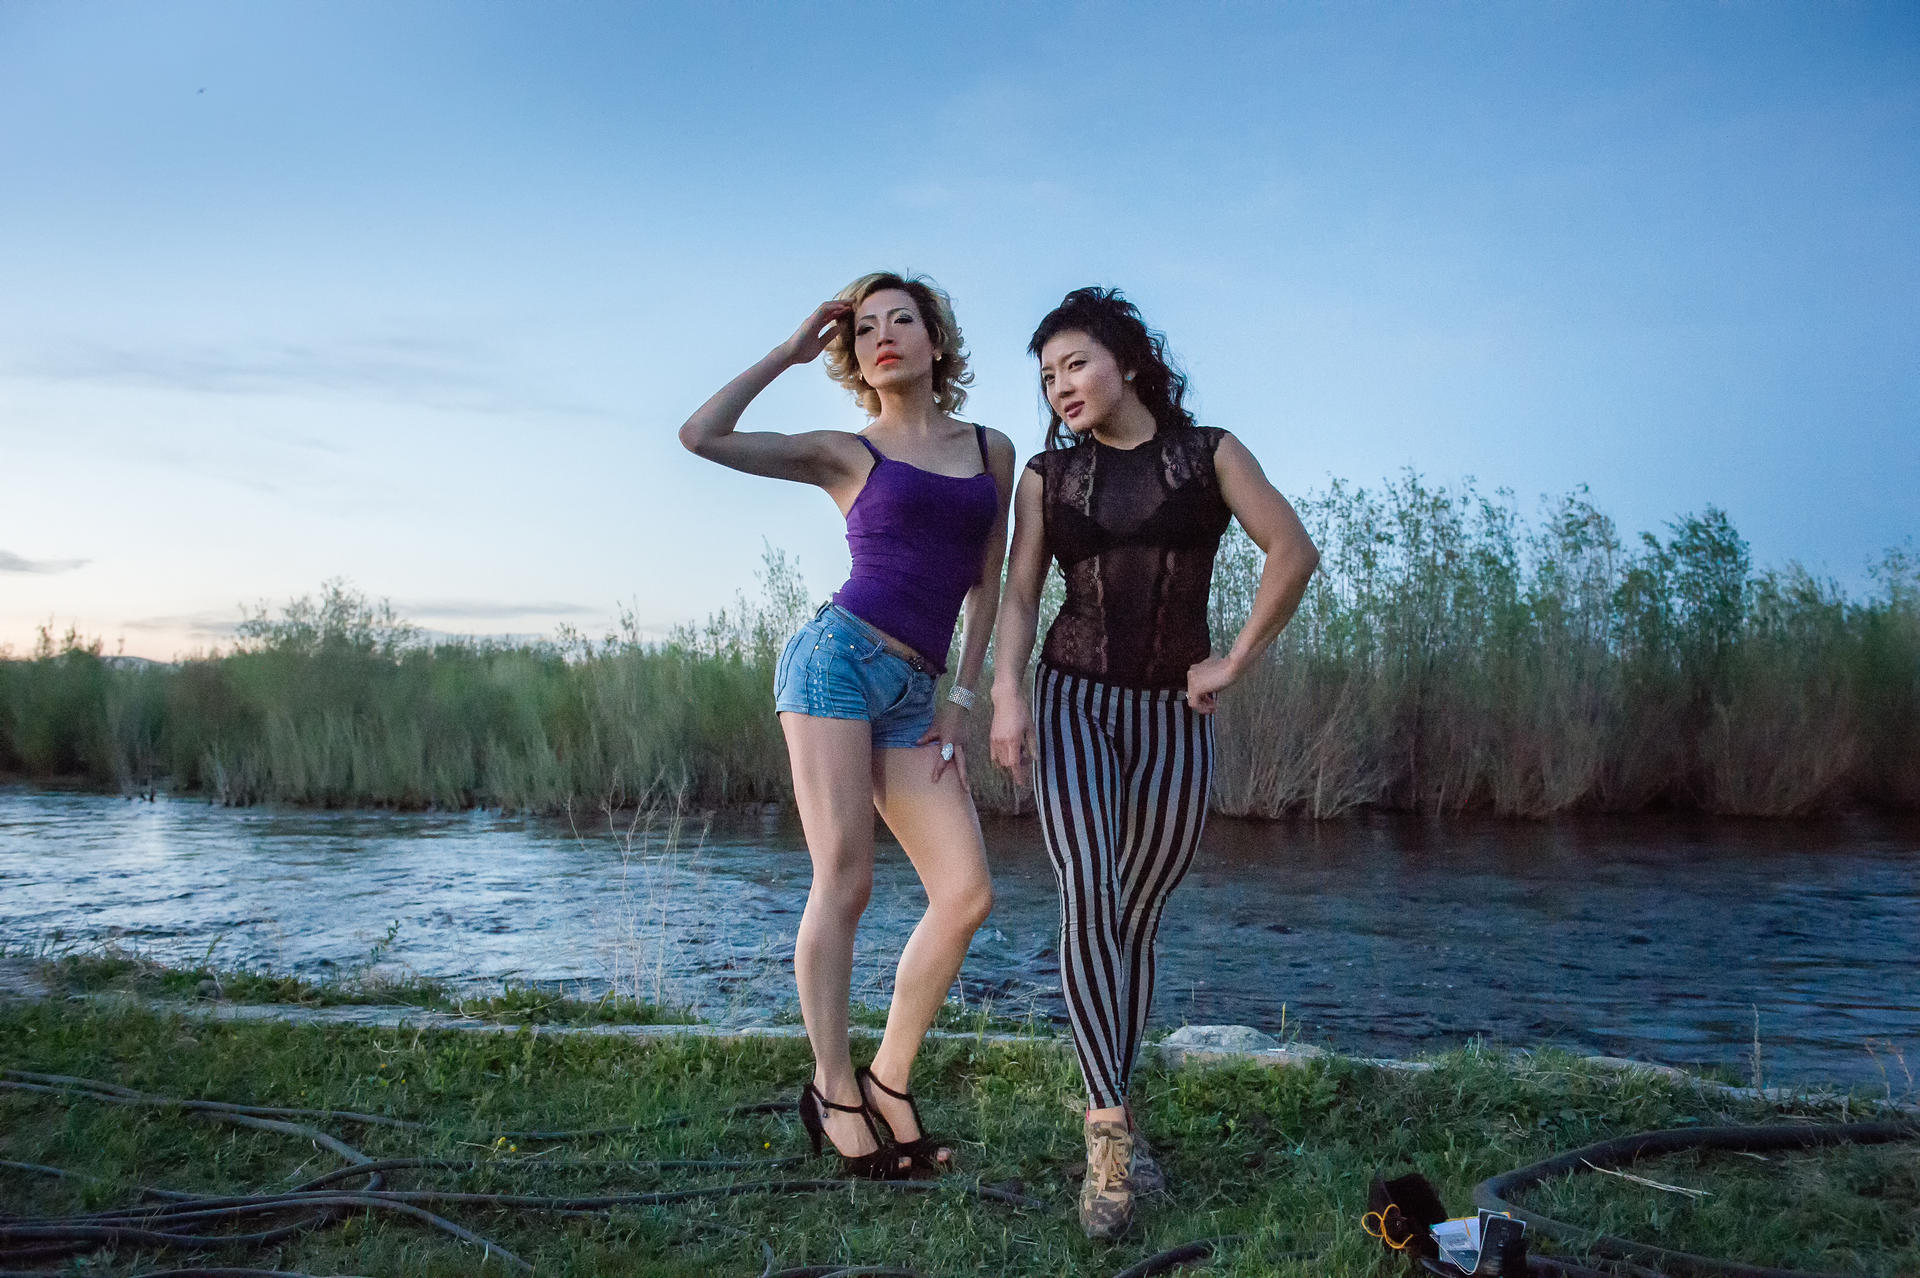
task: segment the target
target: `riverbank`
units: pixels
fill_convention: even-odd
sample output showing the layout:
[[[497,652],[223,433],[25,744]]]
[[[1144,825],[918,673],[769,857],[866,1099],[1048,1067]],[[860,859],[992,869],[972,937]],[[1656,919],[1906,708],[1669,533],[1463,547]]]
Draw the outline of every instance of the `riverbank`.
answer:
[[[1479,1041],[1632,1057],[1748,1075],[1757,1030],[1766,1082],[1876,1082],[1889,1044],[1914,1054],[1920,1025],[1907,939],[1920,929],[1920,824],[1909,821],[1733,822],[1695,818],[1595,818],[1542,824],[1393,817],[1335,822],[1212,822],[1200,855],[1162,922],[1156,1025],[1245,1024],[1368,1057],[1411,1057]],[[495,815],[217,808],[186,801],[145,802],[0,788],[0,952],[85,955],[290,975],[326,988],[363,971],[467,996],[519,989],[529,1007],[556,996],[682,1007],[704,1021],[769,1024],[792,1019],[792,943],[811,872],[798,825],[773,813],[680,828]],[[959,980],[966,1009],[1060,1024],[1057,885],[1032,821],[984,821],[996,897],[993,915],[974,938]],[[903,852],[882,837],[856,954],[855,997],[884,1005],[898,957],[925,898]]]
[[[913,1194],[864,1187],[636,1202],[574,1216],[447,1203],[435,1209],[551,1274],[759,1274],[800,1265],[884,1264],[923,1274],[1108,1275],[1182,1242],[1226,1236],[1209,1274],[1371,1275],[1380,1271],[1381,1248],[1358,1227],[1370,1176],[1419,1168],[1458,1212],[1479,1179],[1597,1139],[1655,1128],[1863,1117],[1863,1098],[1806,1092],[1762,1098],[1684,1076],[1549,1053],[1505,1055],[1467,1049],[1409,1063],[1369,1063],[1298,1050],[1257,1058],[1163,1049],[1144,1065],[1137,1085],[1143,1123],[1172,1179],[1173,1195],[1147,1207],[1133,1236],[1113,1245],[1088,1243],[1073,1225],[1079,1091],[1070,1050],[1050,1035],[983,1027],[930,1040],[915,1080],[931,1125],[957,1140],[962,1174]],[[831,1164],[811,1160],[786,1104],[806,1073],[806,1045],[790,1032],[605,1025],[447,1025],[420,1008],[280,1007],[282,1014],[392,1016],[381,1024],[296,1023],[257,1003],[244,1020],[222,999],[143,999],[130,990],[80,990],[42,969],[43,996],[0,1001],[0,1069],[82,1078],[161,1096],[358,1113],[422,1125],[413,1129],[308,1119],[371,1158],[438,1158],[459,1166],[395,1169],[391,1187],[571,1197],[645,1193],[833,1175]],[[1920,1268],[1920,1182],[1908,1146],[1753,1159],[1684,1157],[1634,1169],[1653,1181],[1708,1192],[1701,1198],[1598,1175],[1548,1190],[1537,1203],[1561,1219],[1602,1221],[1610,1232],[1760,1264],[1893,1275]],[[96,1210],[127,1201],[138,1184],[229,1195],[287,1189],[340,1163],[298,1135],[218,1127],[165,1107],[133,1110],[56,1091],[0,1090],[0,1158],[100,1177],[98,1184],[0,1168],[0,1210],[18,1217]],[[323,1273],[466,1275],[511,1270],[405,1217],[364,1210],[267,1252],[218,1253],[223,1262]],[[89,1274],[130,1275],[178,1258],[123,1245]],[[533,1139],[523,1132],[611,1128],[573,1141]],[[660,1160],[723,1160],[728,1167],[663,1167]],[[996,1186],[998,1198],[980,1199],[969,1185]]]

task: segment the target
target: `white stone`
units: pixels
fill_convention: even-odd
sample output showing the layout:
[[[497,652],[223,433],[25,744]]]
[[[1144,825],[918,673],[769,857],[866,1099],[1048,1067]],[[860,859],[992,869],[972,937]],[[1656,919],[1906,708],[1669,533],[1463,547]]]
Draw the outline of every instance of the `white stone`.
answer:
[[[1199,1026],[1190,1025],[1179,1028],[1162,1040],[1161,1047],[1187,1052],[1247,1053],[1273,1051],[1282,1047],[1278,1040],[1249,1026],[1239,1025]]]

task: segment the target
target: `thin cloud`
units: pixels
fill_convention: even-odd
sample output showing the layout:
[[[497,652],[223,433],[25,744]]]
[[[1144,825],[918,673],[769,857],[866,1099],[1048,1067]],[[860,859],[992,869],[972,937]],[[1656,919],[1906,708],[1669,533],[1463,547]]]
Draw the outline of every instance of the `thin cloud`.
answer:
[[[120,628],[130,631],[180,633],[192,638],[209,639],[227,639],[234,635],[239,620],[228,611],[142,617],[124,620]]]
[[[600,611],[583,605],[559,602],[518,604],[456,599],[427,601],[395,601],[395,610],[403,616],[437,620],[482,619],[486,620],[529,617],[559,617],[588,615]]]
[[[0,572],[43,574],[54,574],[75,570],[91,563],[88,559],[33,560],[8,551],[0,550]]]
[[[496,603],[478,600],[443,600],[439,601],[394,601],[395,613],[402,618],[441,622],[470,620],[505,620],[526,617],[561,617],[597,615],[599,610],[581,605],[561,602],[520,604]],[[124,628],[135,631],[172,631],[189,633],[197,637],[223,638],[232,636],[240,620],[233,611],[207,611],[193,613],[149,616],[123,621]],[[421,628],[428,635],[452,635],[454,631],[429,626]]]
[[[500,357],[473,345],[419,338],[401,337],[345,341],[326,344],[282,343],[237,347],[132,347],[77,343],[14,364],[15,373],[39,379],[217,395],[333,395],[417,404],[430,407],[505,414],[534,412],[602,416],[599,411],[577,402],[527,391],[502,380],[495,371]]]

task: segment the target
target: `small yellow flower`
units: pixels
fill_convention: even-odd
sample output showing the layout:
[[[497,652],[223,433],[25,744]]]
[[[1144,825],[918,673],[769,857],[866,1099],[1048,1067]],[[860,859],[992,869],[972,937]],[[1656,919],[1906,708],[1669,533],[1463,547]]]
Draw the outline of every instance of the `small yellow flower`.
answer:
[[[508,1150],[512,1153],[517,1153],[517,1144],[513,1145],[509,1145]]]

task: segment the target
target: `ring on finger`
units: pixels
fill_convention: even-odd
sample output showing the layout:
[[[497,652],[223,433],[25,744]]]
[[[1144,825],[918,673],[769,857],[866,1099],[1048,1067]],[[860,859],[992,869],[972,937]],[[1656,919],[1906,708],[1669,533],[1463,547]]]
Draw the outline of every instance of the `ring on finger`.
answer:
[[[955,747],[952,742],[943,742],[940,748],[940,756],[943,761],[950,761],[954,758]]]

